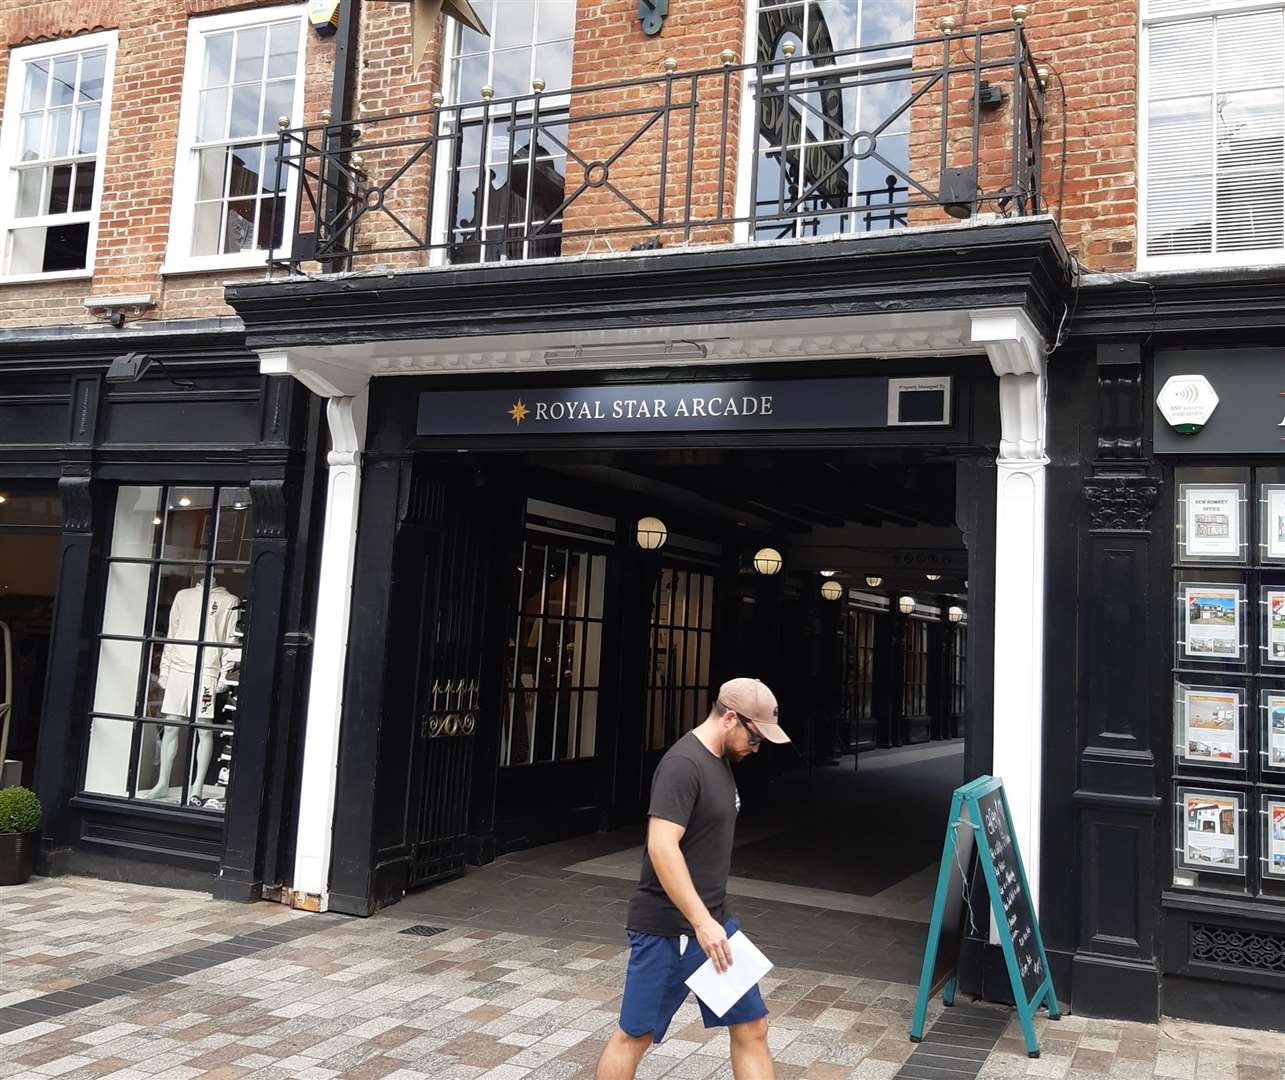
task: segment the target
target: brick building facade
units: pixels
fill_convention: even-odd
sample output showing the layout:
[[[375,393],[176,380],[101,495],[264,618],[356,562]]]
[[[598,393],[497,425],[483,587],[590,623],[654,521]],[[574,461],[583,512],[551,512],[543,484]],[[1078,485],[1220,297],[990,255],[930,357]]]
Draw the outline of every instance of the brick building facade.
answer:
[[[1285,8],[1183,0],[1031,4],[673,0],[659,35],[642,31],[633,0],[479,0],[489,37],[399,0],[343,0],[338,34],[320,36],[300,3],[0,1],[4,129],[0,153],[0,535],[44,536],[52,585],[0,610],[49,672],[30,670],[12,744],[46,806],[40,867],[120,874],[361,915],[515,846],[637,819],[666,725],[655,719],[656,667],[661,582],[702,574],[723,605],[714,626],[690,611],[689,640],[750,656],[793,703],[817,759],[853,699],[864,699],[871,746],[963,735],[966,773],[1003,776],[1059,994],[1083,1011],[1146,1018],[1160,1010],[1278,1024],[1285,897],[1276,838],[1251,815],[1285,813],[1285,782],[1264,717],[1285,706],[1271,623],[1240,611],[1237,658],[1188,664],[1175,590],[1221,586],[1247,603],[1279,603],[1282,555],[1266,524],[1285,487],[1276,429],[1260,422],[1281,325]],[[702,426],[630,425],[548,429],[534,401],[603,401],[636,386],[763,401],[763,384],[802,396],[798,423],[701,411]],[[521,609],[506,585],[553,538],[605,581],[603,607]],[[1216,680],[1243,708],[1235,766],[1185,756],[1176,701]],[[1264,385],[1184,443],[1152,404],[1169,377]],[[1205,564],[1176,544],[1190,484],[1216,487],[1242,542]],[[557,662],[518,642],[554,623],[600,647],[566,688]],[[1217,867],[1175,808],[1198,796],[1240,822]],[[966,942],[962,986],[1003,999],[1008,976],[982,935]],[[642,505],[681,525],[659,555],[634,537]],[[165,683],[183,649],[194,651],[186,697]],[[924,392],[928,419],[902,419],[900,394]],[[768,462],[775,505],[744,486]],[[709,671],[682,684],[688,707],[709,689]]]

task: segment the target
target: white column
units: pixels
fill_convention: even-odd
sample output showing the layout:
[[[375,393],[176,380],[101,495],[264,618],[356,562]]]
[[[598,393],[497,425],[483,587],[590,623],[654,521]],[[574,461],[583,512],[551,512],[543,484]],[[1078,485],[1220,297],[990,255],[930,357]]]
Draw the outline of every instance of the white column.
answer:
[[[1003,779],[1036,911],[1040,893],[1040,842],[1045,576],[1045,427],[1046,419],[1045,342],[1023,311],[1002,309],[971,313],[972,342],[984,346],[1000,383],[1001,441],[997,467],[995,602],[993,774]]]
[[[368,376],[329,365],[300,362],[283,353],[261,354],[261,370],[266,374],[291,374],[328,401],[327,417],[332,446],[328,456],[328,485],[322,544],[303,755],[293,887],[295,905],[318,911],[328,910],[328,890],[336,796],[337,770],[358,519],[361,470],[360,454],[365,444]]]

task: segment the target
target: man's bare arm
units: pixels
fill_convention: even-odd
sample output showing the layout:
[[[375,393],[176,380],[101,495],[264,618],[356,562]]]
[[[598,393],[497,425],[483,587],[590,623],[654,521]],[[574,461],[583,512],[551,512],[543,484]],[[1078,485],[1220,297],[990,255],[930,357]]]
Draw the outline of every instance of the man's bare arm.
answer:
[[[695,888],[679,843],[685,832],[684,826],[659,817],[650,817],[647,844],[648,853],[661,885],[669,898],[692,926],[698,943],[707,956],[711,958],[720,972],[725,971],[732,961],[724,928],[712,917]]]

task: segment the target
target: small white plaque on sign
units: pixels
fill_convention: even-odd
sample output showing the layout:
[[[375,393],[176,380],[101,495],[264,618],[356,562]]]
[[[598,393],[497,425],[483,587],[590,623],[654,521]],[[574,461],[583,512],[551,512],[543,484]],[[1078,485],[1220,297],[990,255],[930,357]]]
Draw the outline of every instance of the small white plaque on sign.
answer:
[[[1157,406],[1169,425],[1179,434],[1195,434],[1206,424],[1219,403],[1219,397],[1205,375],[1171,375],[1160,391],[1156,400]]]

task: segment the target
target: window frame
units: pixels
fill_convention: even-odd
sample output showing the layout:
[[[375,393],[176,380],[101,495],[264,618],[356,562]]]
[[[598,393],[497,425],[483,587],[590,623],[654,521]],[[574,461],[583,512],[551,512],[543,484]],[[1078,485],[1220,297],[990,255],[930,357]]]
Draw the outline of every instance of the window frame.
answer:
[[[1149,150],[1148,129],[1150,117],[1149,74],[1151,45],[1150,28],[1182,22],[1267,12],[1285,9],[1283,0],[1235,0],[1225,3],[1208,0],[1201,6],[1192,5],[1191,9],[1152,16],[1147,15],[1147,2],[1143,0],[1138,7],[1137,156],[1136,269],[1140,271],[1160,271],[1243,268],[1253,266],[1271,266],[1285,263],[1285,241],[1280,248],[1222,253],[1217,252],[1147,256],[1147,219],[1151,184],[1147,167]],[[1211,234],[1216,236],[1216,219],[1211,211]],[[1213,176],[1216,185],[1216,167]]]
[[[287,4],[190,18],[188,24],[174,171],[169,236],[161,274],[173,274],[266,267],[268,254],[264,249],[200,256],[190,254],[195,224],[195,211],[198,176],[197,155],[201,72],[205,56],[205,36],[222,31],[243,29],[296,19],[298,23],[298,59],[290,124],[293,129],[303,125],[307,62],[307,22],[305,4]],[[283,248],[292,240],[289,224],[293,221],[298,188],[295,178],[287,173],[284,194]],[[256,137],[246,136],[244,140],[217,140],[221,143],[252,142]],[[262,142],[272,141],[267,134],[256,136]]]
[[[10,50],[4,114],[0,130],[0,224],[0,284],[89,278],[93,276],[110,130],[111,108],[118,37],[116,29],[14,47]],[[15,160],[21,120],[22,86],[27,64],[31,61],[90,51],[99,48],[106,48],[103,91],[100,101],[99,129],[94,183],[90,210],[20,218],[16,214],[18,171]],[[6,273],[10,236],[17,228],[38,227],[42,225],[78,223],[81,218],[89,222],[85,268],[33,273]]]

